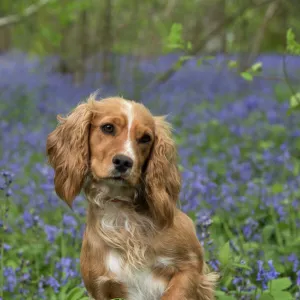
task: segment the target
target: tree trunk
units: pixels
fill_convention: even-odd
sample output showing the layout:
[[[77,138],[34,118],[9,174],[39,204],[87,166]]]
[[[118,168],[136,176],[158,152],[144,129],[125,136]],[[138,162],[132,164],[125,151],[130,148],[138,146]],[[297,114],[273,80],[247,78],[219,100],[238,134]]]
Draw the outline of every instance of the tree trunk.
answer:
[[[221,36],[221,49],[220,47],[221,53],[225,54],[227,50],[227,38],[226,33],[227,29],[225,25],[224,25],[222,30],[220,34]],[[225,23],[226,17],[226,0],[219,0],[221,1],[220,6],[220,16],[221,22]]]
[[[0,28],[0,54],[6,52],[10,50],[11,46],[11,35],[10,26],[8,25]],[[5,12],[5,7],[1,5],[0,8],[0,17],[5,17],[6,13]]]
[[[112,64],[111,55],[113,43],[112,28],[112,7],[111,0],[105,0],[103,15],[103,20],[102,45],[102,55],[103,53],[102,60],[102,71],[104,82],[111,82],[112,78]]]
[[[247,49],[245,45],[247,44],[246,42],[248,38],[249,21],[247,20],[246,16],[243,16],[239,23],[239,27],[237,31],[237,41],[239,46],[238,49],[239,54],[238,63],[238,68],[239,72],[240,72],[244,71],[247,67]]]
[[[60,30],[61,34],[61,38],[59,50],[59,61],[57,69],[58,72],[64,74],[74,74],[75,72],[74,62],[70,57],[69,43],[69,38],[73,25],[73,21],[72,23],[64,24],[65,25],[60,25],[58,30]],[[61,0],[60,14],[64,14],[65,12],[65,5],[67,0]]]
[[[279,9],[279,1],[275,1],[277,2],[272,2],[268,7],[264,16],[263,20],[256,33],[252,42],[252,46],[251,49],[249,57],[248,55],[247,63],[246,67],[250,67],[253,63],[259,53],[262,44],[264,39],[265,32],[270,22]]]
[[[80,52],[78,55],[78,62],[75,74],[75,82],[78,84],[82,83],[84,79],[85,75],[85,67],[86,61],[88,54],[88,25],[87,10],[84,9],[80,14],[79,32],[78,37],[78,43],[80,46]]]
[[[0,28],[0,54],[9,51],[11,47],[11,33],[9,25],[4,27]]]

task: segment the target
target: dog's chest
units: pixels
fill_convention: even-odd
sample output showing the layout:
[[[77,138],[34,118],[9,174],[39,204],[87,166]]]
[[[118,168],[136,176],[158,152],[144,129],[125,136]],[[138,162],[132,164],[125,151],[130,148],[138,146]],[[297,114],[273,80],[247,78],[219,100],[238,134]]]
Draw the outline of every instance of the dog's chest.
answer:
[[[111,251],[108,256],[106,261],[107,267],[116,277],[117,280],[121,282],[127,287],[128,295],[127,300],[159,300],[164,291],[166,287],[166,283],[152,274],[151,269],[146,267],[142,269],[137,269],[123,264],[121,257],[115,252]]]

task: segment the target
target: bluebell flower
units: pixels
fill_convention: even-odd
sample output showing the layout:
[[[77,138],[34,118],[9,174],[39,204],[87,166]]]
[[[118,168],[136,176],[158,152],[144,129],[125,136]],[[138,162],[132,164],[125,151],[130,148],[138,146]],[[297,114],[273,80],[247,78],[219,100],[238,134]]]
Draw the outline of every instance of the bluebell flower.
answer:
[[[20,281],[25,282],[29,281],[31,277],[31,274],[27,273],[23,273],[20,278]]]
[[[296,272],[298,269],[299,263],[299,259],[296,254],[293,253],[288,256],[288,261],[293,263],[293,272]]]
[[[74,260],[68,257],[62,257],[60,261],[56,263],[56,270],[60,272],[63,278],[63,282],[66,282],[69,278],[73,278],[79,275],[76,269]]]
[[[64,232],[67,233],[71,234],[74,239],[76,237],[77,227],[78,225],[76,219],[72,216],[68,215],[64,215],[63,218]]]
[[[24,211],[23,216],[23,217],[25,228],[29,228],[33,227],[35,223],[34,220],[34,216],[30,213],[28,211]]]
[[[45,226],[43,227],[45,232],[47,236],[47,240],[51,243],[53,243],[55,240],[60,230],[60,229],[55,226],[49,225],[45,224],[47,225],[43,225]]]
[[[45,279],[43,275],[42,275],[39,280],[38,285],[38,292],[39,296],[43,296],[45,289],[44,291]]]
[[[273,261],[271,260],[268,261],[269,269],[269,271],[265,270],[263,267],[263,262],[259,260],[258,262],[257,260],[258,266],[258,271],[256,280],[261,282],[263,289],[267,289],[267,283],[272,280],[276,279],[280,274],[280,273],[276,271],[274,266],[273,265]]]
[[[3,246],[5,251],[7,251],[11,249],[11,246],[5,243],[4,244]]]
[[[60,286],[60,285],[56,279],[54,277],[50,276],[45,280],[45,283],[51,287],[54,291],[56,293],[58,293]]]
[[[280,273],[276,271],[272,260],[269,260],[268,263],[269,267],[268,278],[269,281],[277,278],[280,274]]]
[[[262,286],[263,289],[267,289],[267,285],[268,281],[267,272],[264,270],[263,265],[263,261],[258,260],[257,262],[258,266],[258,271],[256,280],[260,282],[261,282]]]
[[[73,216],[69,215],[64,215],[63,218],[63,222],[64,226],[71,227],[75,227],[77,226],[77,222],[75,218]]]
[[[3,276],[4,274],[6,284],[4,286],[4,291],[13,292],[14,292],[15,288],[17,284],[17,279],[16,274],[14,269],[10,267],[4,267],[4,269]]]
[[[220,269],[220,265],[221,265],[219,261],[216,259],[211,259],[210,261],[209,259],[209,264],[212,269],[212,270],[217,271],[221,270]]]
[[[252,218],[248,218],[245,223],[247,223],[243,226],[242,230],[245,237],[248,240],[252,237],[255,232],[255,231],[258,227],[258,222],[256,221]]]
[[[238,287],[244,280],[244,278],[242,277],[234,277],[234,279],[232,281],[233,284]]]

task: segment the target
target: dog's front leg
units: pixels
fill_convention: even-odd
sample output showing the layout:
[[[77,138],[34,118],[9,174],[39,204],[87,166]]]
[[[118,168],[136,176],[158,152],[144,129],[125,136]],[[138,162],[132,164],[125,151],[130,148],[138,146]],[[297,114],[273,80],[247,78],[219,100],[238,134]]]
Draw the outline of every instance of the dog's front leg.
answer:
[[[161,298],[161,300],[213,300],[215,299],[212,287],[214,286],[208,275],[200,275],[197,271],[189,271],[180,271],[174,274],[169,283],[167,287],[165,292]]]
[[[125,286],[118,282],[105,276],[101,276],[96,280],[92,286],[90,286],[89,295],[91,299],[92,300],[109,300],[117,298],[126,298],[127,295]]]
[[[125,286],[121,283],[114,279],[113,275],[107,270],[105,262],[106,254],[106,250],[101,243],[101,240],[97,240],[97,236],[93,235],[90,231],[89,235],[85,230],[82,246],[80,261],[82,278],[90,298],[96,300],[108,300],[116,298],[126,298],[127,295]]]

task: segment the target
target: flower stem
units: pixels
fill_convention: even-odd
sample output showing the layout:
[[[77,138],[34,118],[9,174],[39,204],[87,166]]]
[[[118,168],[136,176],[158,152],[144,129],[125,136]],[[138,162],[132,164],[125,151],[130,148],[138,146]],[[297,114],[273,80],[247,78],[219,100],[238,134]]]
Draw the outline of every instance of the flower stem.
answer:
[[[1,219],[0,221],[2,221],[2,235],[0,251],[1,258],[0,261],[0,295],[3,300],[4,296],[4,244],[5,238],[4,240],[5,228],[5,223],[6,213],[8,205],[8,198],[6,195],[5,199],[5,203],[1,211]]]
[[[275,229],[275,234],[277,242],[281,250],[284,248],[283,244],[283,240],[281,234],[278,224],[278,222],[276,216],[275,210],[272,206],[270,209],[272,219]]]

